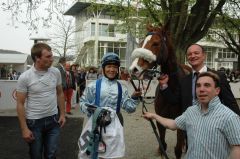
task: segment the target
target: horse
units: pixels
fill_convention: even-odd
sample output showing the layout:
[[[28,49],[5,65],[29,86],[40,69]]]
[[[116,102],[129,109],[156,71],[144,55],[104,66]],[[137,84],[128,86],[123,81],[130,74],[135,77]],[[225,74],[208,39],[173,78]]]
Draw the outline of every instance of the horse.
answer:
[[[143,78],[144,73],[151,69],[156,70],[162,74],[168,74],[169,77],[168,86],[174,93],[176,90],[179,78],[184,76],[191,71],[191,68],[185,65],[181,65],[177,63],[177,59],[173,47],[170,35],[165,27],[161,26],[155,27],[148,24],[147,29],[148,32],[144,40],[140,43],[140,47],[133,50],[131,56],[133,61],[129,69],[131,73],[135,75],[139,78]],[[182,108],[178,105],[171,105],[163,96],[160,92],[159,84],[156,89],[154,103],[155,111],[158,115],[169,118],[173,119],[182,114]],[[177,129],[177,141],[175,149],[175,155],[177,159],[181,158],[183,146],[184,146],[185,138],[183,131]],[[157,126],[160,137],[160,140],[165,150],[167,149],[167,145],[165,141],[166,128],[165,128],[157,122]]]

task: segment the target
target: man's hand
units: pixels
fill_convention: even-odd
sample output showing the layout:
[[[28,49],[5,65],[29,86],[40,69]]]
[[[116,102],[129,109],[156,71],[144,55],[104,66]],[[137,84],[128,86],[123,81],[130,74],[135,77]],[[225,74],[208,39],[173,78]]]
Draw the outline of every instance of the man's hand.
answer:
[[[163,74],[165,75],[162,75],[158,78],[160,86],[166,85],[168,83],[169,77],[167,74]]]
[[[140,89],[141,90],[134,91],[131,96],[132,99],[136,99],[136,98],[141,96],[142,94],[142,90]]]
[[[150,119],[154,119],[154,115],[156,114],[148,112],[147,112],[143,112],[145,113],[141,116],[148,120]]]
[[[61,128],[63,127],[66,121],[65,115],[60,115],[58,122]]]
[[[35,139],[33,134],[32,131],[31,131],[27,128],[23,130],[22,131],[22,136],[24,140],[28,143],[30,143]]]

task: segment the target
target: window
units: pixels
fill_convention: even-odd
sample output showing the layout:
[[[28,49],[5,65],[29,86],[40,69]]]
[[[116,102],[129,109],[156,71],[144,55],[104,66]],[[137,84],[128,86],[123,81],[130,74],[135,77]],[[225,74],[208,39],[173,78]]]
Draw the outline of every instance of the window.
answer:
[[[114,30],[114,25],[112,24],[104,24],[100,23],[99,26],[99,35],[101,36],[105,36],[114,37],[115,32],[114,34],[114,32],[115,28]]]
[[[232,59],[238,58],[237,57],[237,55],[229,50],[230,49],[224,48],[219,48],[218,51],[218,58],[222,60],[227,60],[230,62],[223,62],[225,61],[218,62],[217,66],[218,68],[223,67],[226,69],[233,69],[233,64]]]
[[[108,24],[99,24],[99,35],[102,36],[108,36]]]
[[[91,36],[95,36],[95,23],[91,23]]]
[[[119,55],[121,61],[121,65],[124,67],[126,64],[126,58],[125,60],[126,52],[126,43],[110,42],[101,42],[100,41],[99,46],[98,52],[99,58],[98,62],[99,60],[100,62],[102,55],[103,57],[104,53],[109,52],[113,52]]]
[[[213,55],[213,48],[211,47],[205,47],[205,48],[207,55],[205,63],[207,66],[207,67],[212,68],[214,68],[213,62],[214,64],[213,58],[214,60]]]

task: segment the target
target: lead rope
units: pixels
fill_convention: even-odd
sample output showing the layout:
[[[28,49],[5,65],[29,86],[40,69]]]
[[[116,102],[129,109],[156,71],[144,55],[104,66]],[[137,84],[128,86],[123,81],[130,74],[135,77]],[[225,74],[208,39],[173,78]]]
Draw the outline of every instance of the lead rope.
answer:
[[[156,126],[153,121],[152,119],[148,119],[148,121],[149,121],[151,125],[155,135],[158,141],[161,153],[163,154],[166,159],[170,159],[169,158],[165,150],[164,149],[163,145],[160,139],[160,135],[159,137],[156,127]],[[148,89],[152,80],[151,78],[148,82],[148,83],[145,93],[144,91],[144,96],[142,97],[141,95],[140,100],[142,103],[142,114],[146,113],[144,112],[149,112],[148,111],[145,105],[145,101],[144,99]],[[138,80],[139,84],[138,89],[136,86],[133,80],[131,78],[130,81],[133,86],[135,90],[136,91],[140,90],[140,80]],[[141,79],[141,81],[143,87],[143,82]],[[145,111],[144,110],[145,108]]]

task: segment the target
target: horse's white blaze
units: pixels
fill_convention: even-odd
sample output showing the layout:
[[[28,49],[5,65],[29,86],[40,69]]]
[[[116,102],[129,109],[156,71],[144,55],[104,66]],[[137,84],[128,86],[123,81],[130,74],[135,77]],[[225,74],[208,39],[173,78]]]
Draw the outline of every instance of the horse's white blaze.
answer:
[[[143,43],[142,48],[146,48],[145,47],[149,40],[150,41],[152,37],[152,35],[148,35],[145,39]]]
[[[136,58],[132,63],[130,67],[129,68],[130,71],[132,71],[136,68],[140,73],[142,70],[142,68],[137,64],[138,62],[138,58]]]
[[[156,61],[156,55],[150,50],[144,48],[149,41],[151,40],[152,36],[153,35],[148,35],[145,39],[143,43],[143,44],[142,48],[136,48],[132,53],[131,57],[133,60],[133,61],[129,69],[132,72],[135,68],[137,71],[138,72],[134,72],[136,76],[141,75],[141,73],[143,70],[143,68],[142,67],[138,65],[138,62],[139,58],[142,58],[150,63],[154,61]],[[140,78],[139,76],[138,78]]]

